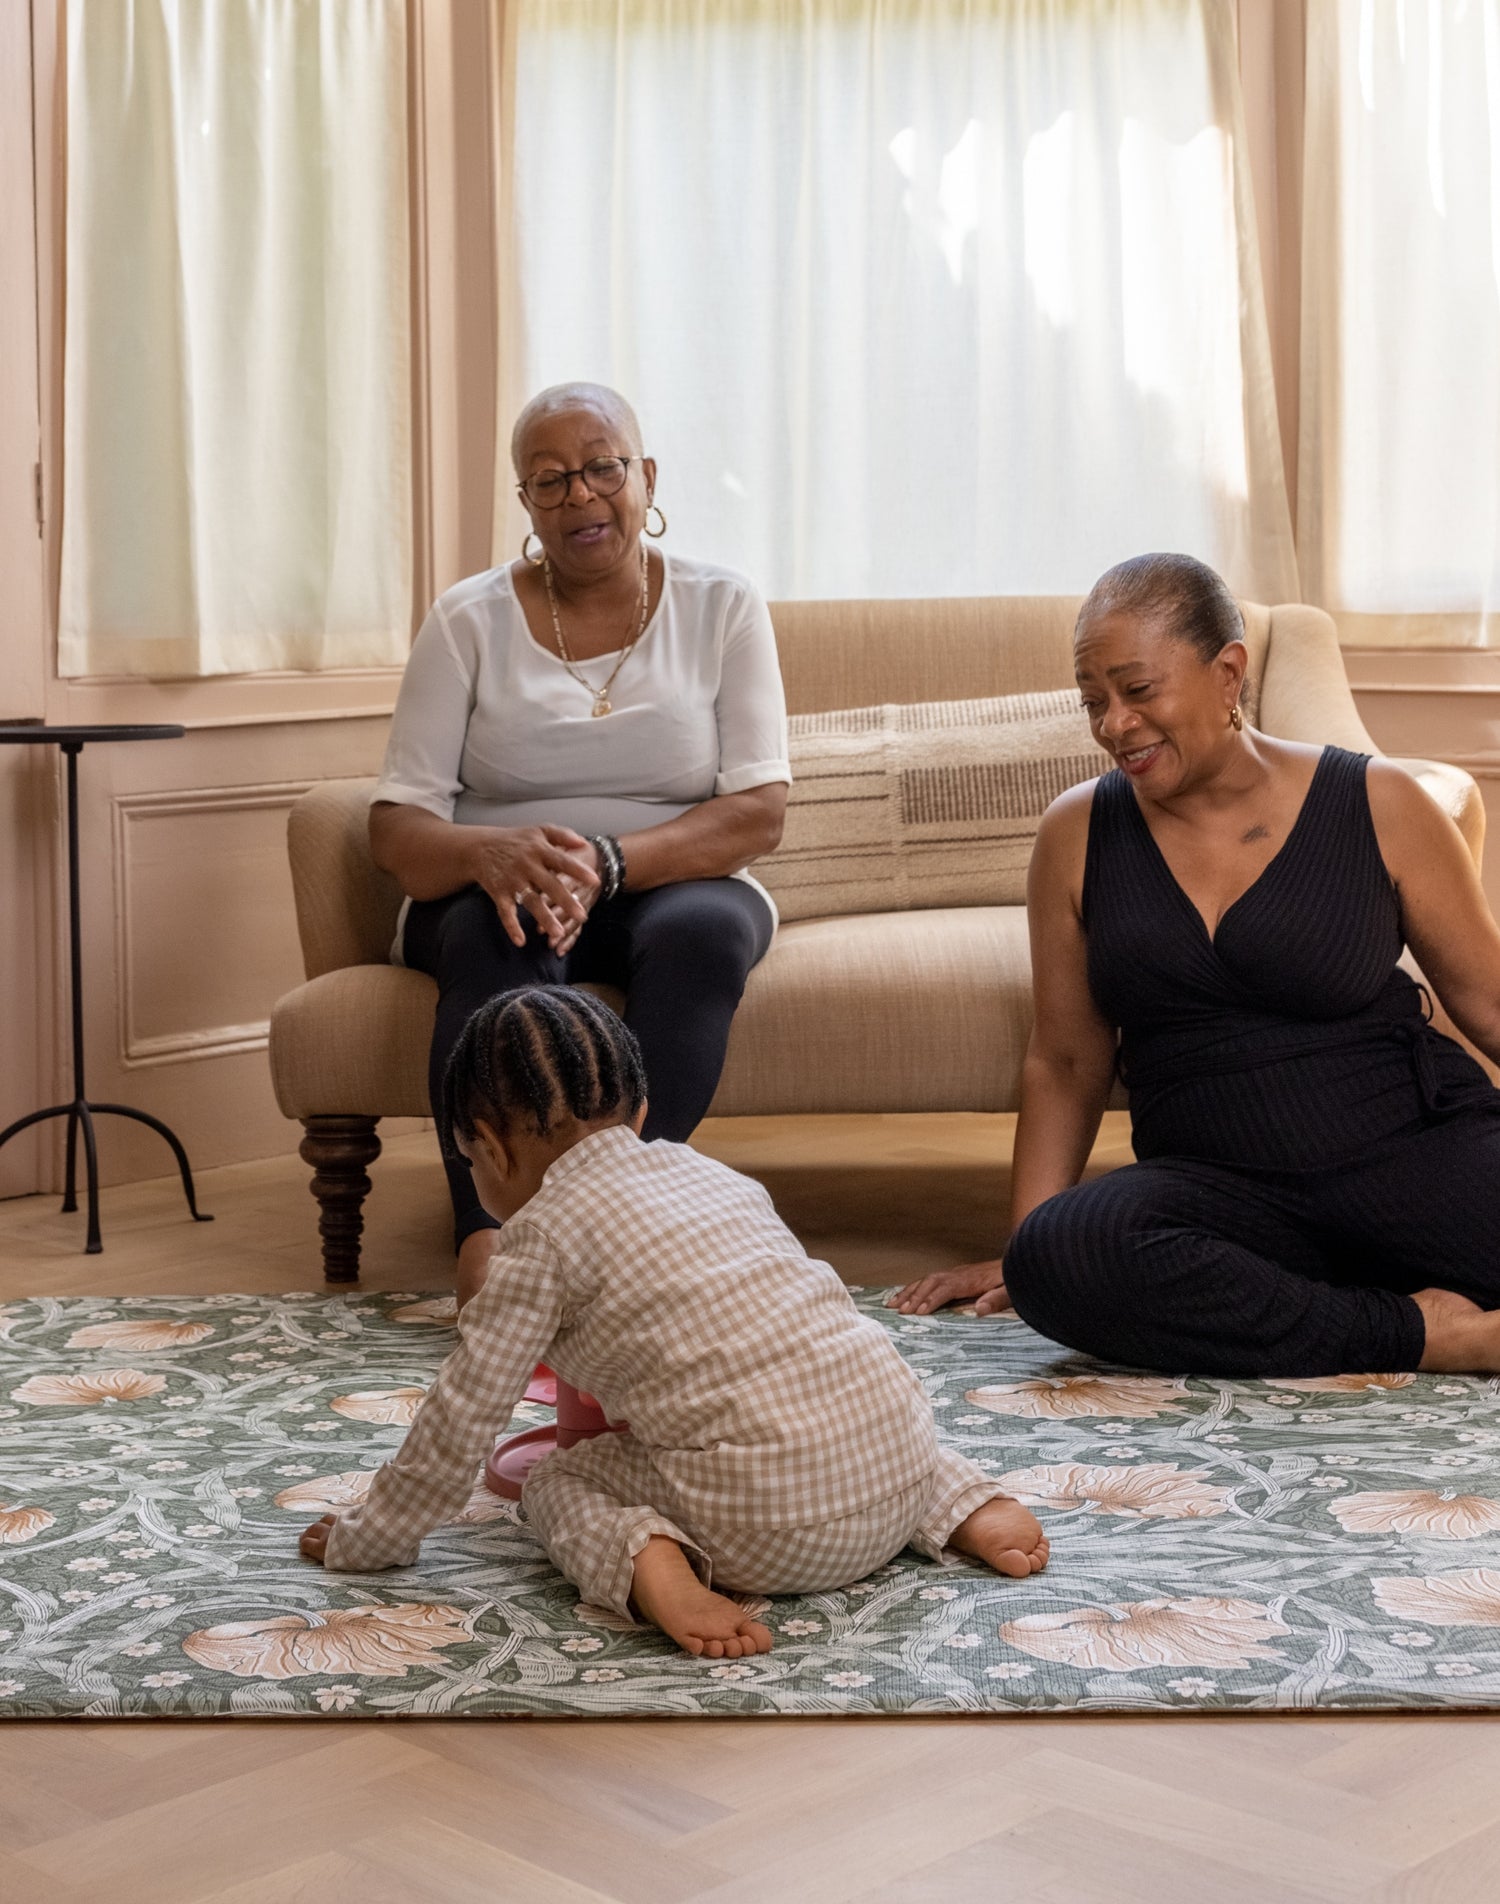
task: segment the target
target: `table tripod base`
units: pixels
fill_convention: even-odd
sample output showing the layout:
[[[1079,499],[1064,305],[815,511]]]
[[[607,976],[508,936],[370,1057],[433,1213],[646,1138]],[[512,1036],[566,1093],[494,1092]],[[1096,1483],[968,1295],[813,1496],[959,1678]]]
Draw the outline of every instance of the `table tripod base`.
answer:
[[[77,1141],[81,1130],[84,1150],[88,1221],[85,1254],[95,1254],[103,1252],[99,1221],[99,1189],[94,1117],[101,1114],[124,1116],[154,1129],[168,1144],[176,1158],[191,1218],[198,1222],[213,1221],[213,1217],[198,1210],[190,1166],[183,1146],[168,1126],[148,1113],[127,1106],[78,1100],[37,1111],[13,1122],[0,1135],[0,1148],[14,1135],[30,1126],[55,1117],[67,1117],[68,1127],[65,1183],[62,1211],[68,1214],[77,1211],[76,1178]]]

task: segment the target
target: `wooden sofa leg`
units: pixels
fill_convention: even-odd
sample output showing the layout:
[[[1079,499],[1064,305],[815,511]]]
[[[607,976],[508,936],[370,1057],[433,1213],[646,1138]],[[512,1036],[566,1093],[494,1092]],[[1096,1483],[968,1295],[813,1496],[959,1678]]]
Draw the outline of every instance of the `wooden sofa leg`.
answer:
[[[305,1135],[299,1148],[301,1157],[315,1172],[309,1189],[318,1202],[324,1276],[332,1284],[358,1281],[363,1223],[362,1204],[372,1185],[365,1169],[381,1154],[375,1117],[322,1115],[302,1119]]]

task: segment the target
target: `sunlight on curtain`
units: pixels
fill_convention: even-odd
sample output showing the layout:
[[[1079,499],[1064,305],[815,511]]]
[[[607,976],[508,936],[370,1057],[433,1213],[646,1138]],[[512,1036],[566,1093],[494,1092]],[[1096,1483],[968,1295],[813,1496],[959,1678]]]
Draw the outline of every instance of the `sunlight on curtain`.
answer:
[[[68,7],[64,535],[59,660],[61,673],[171,676],[399,664],[408,652],[412,554],[404,5],[402,0],[117,0]]]
[[[1149,548],[1188,549],[1218,566],[1241,592],[1274,601],[1297,594],[1242,128],[1231,0],[515,0],[514,267],[521,339],[510,395],[576,376],[617,383],[640,409],[675,547],[747,570],[773,598],[1083,591],[1108,563]],[[497,513],[497,555],[514,553],[521,525],[507,509]]]
[[[1300,550],[1308,598],[1337,612],[1345,640],[1361,646],[1500,646],[1500,0],[1311,0],[1309,27],[1304,254],[1303,422],[1299,461]]]

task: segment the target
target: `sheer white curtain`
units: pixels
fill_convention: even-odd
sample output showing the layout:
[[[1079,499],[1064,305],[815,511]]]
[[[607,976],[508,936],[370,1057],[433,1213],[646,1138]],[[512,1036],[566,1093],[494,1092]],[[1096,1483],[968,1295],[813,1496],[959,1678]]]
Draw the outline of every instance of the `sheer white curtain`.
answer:
[[[60,648],[62,674],[193,675],[399,663],[407,653],[411,607],[411,488],[404,0],[81,0],[67,8],[68,159],[64,513]]]
[[[614,382],[638,404],[676,548],[744,568],[774,597],[1081,591],[1112,561],[1149,548],[1187,549],[1216,565],[1241,592],[1272,601],[1296,595],[1239,99],[1232,0],[510,0],[514,33],[514,289],[518,335],[506,399],[565,378]],[[497,511],[497,559],[519,545],[520,520]]]
[[[1302,438],[1299,462],[1299,547],[1308,598],[1337,611],[1345,639],[1362,646],[1500,646],[1500,0],[1310,0],[1304,229]]]

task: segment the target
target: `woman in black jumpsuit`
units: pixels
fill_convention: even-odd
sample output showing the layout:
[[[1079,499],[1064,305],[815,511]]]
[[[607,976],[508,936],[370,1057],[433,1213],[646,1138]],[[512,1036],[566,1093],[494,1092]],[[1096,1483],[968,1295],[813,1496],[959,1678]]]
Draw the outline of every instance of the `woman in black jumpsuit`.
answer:
[[[1024,1076],[1010,1241],[1004,1261],[925,1278],[892,1299],[910,1313],[973,1294],[989,1312],[1009,1302],[1040,1332],[1102,1357],[1157,1369],[1252,1376],[1499,1366],[1500,1270],[1500,1094],[1462,1048],[1429,1025],[1427,996],[1396,963],[1410,938],[1452,1015],[1485,1051],[1500,1058],[1500,940],[1458,832],[1401,769],[1332,747],[1320,751],[1254,734],[1237,718],[1245,655],[1237,608],[1216,576],[1185,557],[1145,557],[1109,572],[1083,607],[1075,646],[1081,686],[1098,741],[1121,764],[1097,782],[1062,797],[1043,823],[1029,889],[1039,1016]],[[1116,1064],[1129,1091],[1136,1164],[1078,1186]]]

